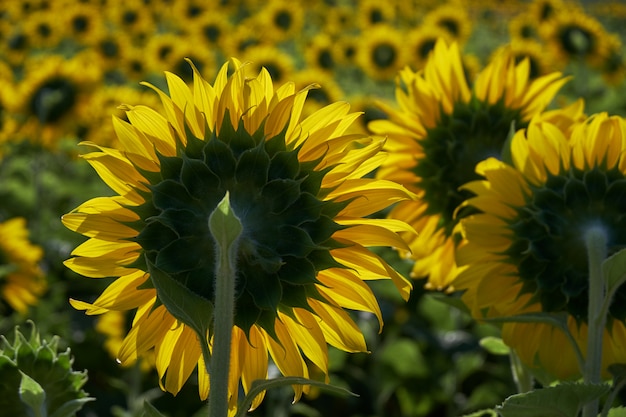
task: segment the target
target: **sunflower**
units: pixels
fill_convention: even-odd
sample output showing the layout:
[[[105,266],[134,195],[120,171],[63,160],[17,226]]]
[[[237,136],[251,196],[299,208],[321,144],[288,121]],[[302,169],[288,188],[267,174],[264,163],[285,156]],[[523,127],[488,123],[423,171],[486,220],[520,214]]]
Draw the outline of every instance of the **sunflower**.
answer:
[[[451,38],[461,44],[465,43],[471,34],[472,30],[472,26],[471,21],[465,9],[453,4],[447,4],[440,6],[428,13],[424,18],[423,25],[438,27],[446,31]]]
[[[407,59],[412,68],[417,70],[423,68],[438,39],[444,39],[448,41],[453,41],[447,31],[437,26],[420,25],[416,28],[409,31],[406,37],[406,42],[408,50]]]
[[[353,14],[356,13],[357,17],[358,27],[363,31],[369,31],[374,25],[382,24],[395,25],[396,11],[392,2],[383,2],[376,0],[359,0],[355,10],[353,10]]]
[[[532,14],[527,12],[528,13],[520,13],[511,19],[508,24],[508,30],[510,38],[514,41],[519,39],[526,40],[539,40],[539,22]]]
[[[210,387],[194,330],[175,319],[160,301],[151,279],[155,273],[166,274],[200,296],[212,301],[215,251],[206,220],[228,190],[233,209],[244,225],[239,244],[236,312],[232,346],[238,354],[233,361],[229,386],[231,411],[237,404],[239,380],[247,393],[253,380],[266,378],[269,356],[282,374],[307,377],[309,373],[304,357],[328,375],[327,343],[348,352],[366,350],[363,336],[344,308],[370,312],[382,319],[375,297],[363,280],[391,279],[406,299],[411,284],[368,247],[373,246],[407,247],[398,234],[412,229],[401,221],[365,217],[412,196],[405,188],[392,182],[363,177],[380,165],[382,142],[372,138],[343,134],[358,115],[350,112],[348,103],[332,103],[302,121],[300,116],[308,91],[296,91],[291,82],[275,90],[269,73],[263,68],[255,78],[236,59],[231,77],[225,63],[212,86],[195,71],[193,87],[188,87],[179,77],[166,72],[169,96],[152,86],[161,96],[166,117],[145,106],[128,106],[128,123],[114,118],[114,126],[122,145],[117,149],[98,147],[84,157],[117,195],[89,200],[62,218],[65,226],[90,238],[74,250],[66,265],[75,272],[91,277],[118,277],[94,303],[72,300],[72,305],[90,314],[136,310],[132,326],[117,357],[125,365],[153,348],[162,389],[176,394],[197,366],[200,396],[206,398]],[[308,388],[295,386],[295,400]]]
[[[600,21],[578,9],[574,9],[561,12],[548,24],[544,26],[542,34],[550,50],[554,60],[565,65],[573,59],[580,59],[593,66],[599,66],[608,54],[608,35]]]
[[[533,312],[567,313],[569,328],[582,351],[586,352],[587,314],[589,295],[588,261],[584,237],[589,228],[598,228],[607,234],[607,250],[610,255],[626,246],[625,222],[622,215],[626,208],[620,189],[626,182],[626,122],[621,118],[599,114],[573,126],[569,136],[557,127],[544,121],[533,121],[526,130],[518,131],[511,143],[512,166],[490,158],[478,164],[477,171],[485,178],[462,186],[476,195],[464,203],[481,211],[460,221],[465,239],[457,253],[459,263],[466,268],[453,283],[455,288],[465,291],[462,298],[477,318],[511,316]],[[577,378],[580,374],[573,350],[560,330],[547,323],[505,323],[502,330],[504,341],[515,350],[528,366],[542,368],[558,379]],[[608,364],[626,361],[626,353],[623,348],[626,343],[626,286],[618,289],[611,306],[603,339],[604,372]]]
[[[624,54],[622,51],[622,44],[618,35],[609,35],[607,39],[608,43],[608,52],[606,57],[600,66],[601,74],[606,83],[610,85],[619,85],[626,77],[626,62],[624,59]]]
[[[303,4],[287,0],[273,0],[266,5],[256,18],[264,37],[271,42],[278,42],[294,38],[302,32],[305,12]]]
[[[65,32],[65,37],[69,38],[82,45],[92,45],[96,40],[100,38],[101,34],[105,29],[104,21],[101,19],[99,7],[88,4],[77,3],[70,5],[62,11],[63,20],[63,25]]]
[[[304,57],[308,68],[324,71],[328,73],[332,73],[336,69],[338,62],[337,56],[338,52],[338,42],[331,36],[325,33],[318,33],[310,39],[304,49]]]
[[[128,46],[126,37],[120,32],[110,30],[101,32],[98,38],[94,40],[92,48],[98,56],[100,64],[105,71],[115,70],[119,69],[120,64],[126,54],[125,50]]]
[[[17,217],[0,223],[0,293],[4,301],[14,310],[24,315],[30,306],[35,305],[38,299],[46,289],[46,281],[39,264],[43,256],[43,250],[29,241],[25,218]]]
[[[505,48],[509,49],[517,64],[518,63],[526,59],[529,65],[529,78],[534,79],[543,75],[547,74],[552,66],[551,57],[546,51],[542,44],[534,40],[528,39],[524,40],[518,39],[504,46],[497,49],[495,53],[496,54],[500,53],[500,50]]]
[[[299,71],[293,74],[291,78],[295,85],[296,90],[309,89],[307,97],[308,99],[305,103],[302,113],[306,116],[321,108],[340,100],[344,99],[344,93],[334,77],[327,72],[311,68]]]
[[[38,11],[31,14],[29,18],[23,22],[25,32],[31,41],[32,48],[48,48],[57,46],[61,39],[64,31],[63,25],[58,17],[53,14],[46,11]]]
[[[398,70],[404,66],[406,62],[406,51],[403,46],[404,40],[403,36],[400,31],[386,24],[377,24],[363,34],[362,40],[357,49],[356,61],[359,67],[370,77],[376,80],[391,80]]]
[[[79,110],[101,78],[100,68],[95,61],[93,54],[87,52],[77,55],[69,60],[60,55],[46,55],[34,58],[25,63],[25,77],[17,87],[17,92],[10,104],[10,110],[21,120],[20,137],[26,137],[46,147],[54,148],[60,138],[75,132],[80,122],[76,117]]]
[[[142,44],[146,39],[148,34],[152,35],[154,31],[154,19],[152,15],[145,12],[145,6],[141,0],[110,0],[104,9],[106,12],[106,17],[112,26],[116,30],[126,33],[133,42],[137,44]]]
[[[544,24],[549,22],[561,13],[567,10],[567,8],[563,0],[533,0],[528,8],[528,13],[532,16],[534,20],[540,24]]]
[[[199,41],[197,43],[192,41],[192,44],[199,44],[208,49],[216,49],[220,50],[224,48],[225,40],[234,29],[232,24],[222,15],[211,13],[204,15],[190,23],[186,28],[191,38]]]
[[[396,98],[400,106],[397,110],[381,102],[381,108],[389,115],[389,120],[372,121],[369,126],[374,133],[386,136],[390,155],[376,175],[404,185],[420,196],[419,200],[399,203],[389,214],[391,218],[404,220],[415,227],[419,235],[409,241],[415,262],[412,273],[415,278],[429,277],[427,288],[446,289],[457,272],[454,256],[457,218],[455,212],[460,203],[470,195],[465,191],[459,191],[458,187],[475,177],[474,165],[489,155],[499,155],[512,124],[519,129],[546,107],[566,80],[556,73],[530,81],[528,60],[516,64],[510,54],[503,53],[494,59],[478,76],[472,90],[468,85],[463,69],[460,51],[456,42],[448,46],[444,41],[438,41],[423,71],[415,72],[408,68],[401,71],[397,79]]]
[[[257,74],[261,68],[264,68],[270,75],[274,83],[278,85],[282,84],[292,77],[295,67],[292,55],[277,48],[271,45],[261,45],[248,48],[243,55],[250,63],[245,70]]]

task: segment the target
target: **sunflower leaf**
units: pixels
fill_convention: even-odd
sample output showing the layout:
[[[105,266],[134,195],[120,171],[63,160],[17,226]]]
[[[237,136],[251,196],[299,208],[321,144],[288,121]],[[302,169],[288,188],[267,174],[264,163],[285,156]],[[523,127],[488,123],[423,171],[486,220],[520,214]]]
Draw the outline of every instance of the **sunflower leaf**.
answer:
[[[147,401],[144,401],[143,408],[144,413],[144,417],[164,417],[164,415],[159,411],[151,404]]]
[[[482,338],[479,342],[480,346],[481,346],[490,353],[494,355],[506,355],[510,354],[510,348],[505,344],[501,338],[490,336]]]
[[[610,300],[620,286],[626,282],[626,248],[614,254],[605,260],[602,265],[603,276],[607,286],[607,296]]]
[[[213,306],[212,302],[188,289],[165,272],[159,269],[152,263],[148,261],[148,268],[151,280],[157,292],[158,298],[166,308],[176,319],[189,326],[198,334],[206,334],[210,328],[213,318]]]
[[[256,397],[264,391],[273,388],[289,385],[307,385],[314,386],[327,391],[340,395],[350,395],[358,398],[358,395],[349,391],[344,388],[301,377],[280,377],[278,378],[263,380],[255,380],[252,385],[246,396],[238,406],[238,410],[235,417],[241,417],[245,416]]]
[[[502,417],[524,417],[528,416],[545,417],[576,417],[586,403],[599,399],[609,391],[609,386],[604,384],[561,383],[561,384],[536,390],[521,394],[512,395],[505,400],[501,406],[495,408]]]
[[[485,410],[480,410],[470,414],[464,415],[461,417],[498,417],[498,415],[495,410],[489,409],[483,409]]]

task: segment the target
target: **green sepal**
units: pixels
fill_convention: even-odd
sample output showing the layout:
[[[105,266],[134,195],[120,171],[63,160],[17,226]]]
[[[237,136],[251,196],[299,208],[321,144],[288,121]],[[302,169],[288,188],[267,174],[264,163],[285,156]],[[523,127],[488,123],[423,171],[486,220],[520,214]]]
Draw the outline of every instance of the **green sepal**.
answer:
[[[502,339],[497,337],[492,336],[488,336],[483,338],[479,342],[480,346],[490,353],[494,355],[510,355],[511,349],[504,343]]]
[[[626,249],[622,249],[606,259],[602,264],[603,279],[605,280],[606,288],[606,296],[605,303],[610,304],[615,294],[621,285],[622,286],[626,281]]]
[[[510,126],[508,134],[502,146],[502,150],[501,152],[500,159],[504,162],[512,166],[513,166],[513,161],[511,148],[512,140],[514,136],[516,131],[515,124],[516,120],[512,120]]]
[[[211,326],[213,318],[213,303],[205,298],[191,291],[173,278],[168,274],[157,268],[148,260],[147,262],[151,280],[157,292],[157,296],[160,301],[172,316],[192,329],[198,334],[207,334]]]
[[[513,395],[509,397],[499,406],[495,408],[502,417],[525,417],[529,416],[546,417],[577,417],[584,405],[592,401],[598,400],[609,392],[610,388],[608,384],[590,384],[563,382],[558,385],[535,390],[526,393]]]
[[[19,387],[19,393],[20,399],[26,406],[30,408],[31,412],[34,417],[47,417],[46,404],[46,394],[42,386],[29,376],[20,370],[21,380]]]

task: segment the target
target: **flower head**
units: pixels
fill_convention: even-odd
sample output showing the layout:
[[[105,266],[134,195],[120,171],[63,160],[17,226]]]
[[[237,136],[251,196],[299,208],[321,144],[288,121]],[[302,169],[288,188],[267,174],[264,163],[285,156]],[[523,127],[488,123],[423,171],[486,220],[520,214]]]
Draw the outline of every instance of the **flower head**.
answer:
[[[450,46],[440,40],[436,45],[424,69],[416,72],[406,68],[400,72],[397,80],[396,99],[400,108],[382,105],[390,119],[370,122],[369,127],[374,133],[386,136],[390,155],[378,172],[378,177],[392,180],[404,185],[420,197],[416,200],[402,202],[391,211],[389,217],[406,221],[415,227],[419,234],[409,240],[415,264],[412,273],[417,278],[428,277],[428,287],[446,289],[458,270],[454,260],[455,240],[455,228],[462,213],[457,213],[457,208],[471,193],[458,187],[478,176],[474,171],[475,164],[486,157],[500,155],[512,125],[516,128],[524,127],[532,117],[543,111],[566,80],[558,72],[532,80],[529,77],[529,64],[527,60],[517,63],[511,55],[505,51],[494,59],[479,75],[471,89],[466,79],[458,46],[453,42]],[[576,106],[549,117],[577,118],[581,115],[580,107]]]
[[[0,223],[0,293],[5,301],[15,310],[23,314],[27,312],[28,308],[36,303],[47,287],[44,275],[39,265],[40,260],[43,256],[43,250],[29,241],[25,218],[18,217]]]
[[[198,364],[200,396],[207,398],[209,383],[194,331],[177,321],[160,301],[148,271],[163,272],[192,292],[210,301],[214,298],[215,247],[208,228],[208,217],[228,191],[232,209],[244,227],[238,243],[235,324],[232,331],[231,408],[235,407],[240,379],[246,393],[254,380],[266,378],[269,356],[285,376],[309,376],[304,357],[328,374],[327,343],[349,352],[366,350],[363,336],[345,309],[368,311],[382,319],[376,300],[364,280],[391,278],[406,298],[411,285],[367,246],[394,246],[408,248],[398,234],[412,229],[401,221],[365,217],[411,196],[408,191],[393,182],[363,177],[380,165],[382,142],[364,136],[344,134],[357,117],[346,103],[333,103],[302,119],[307,89],[296,91],[292,82],[275,89],[269,73],[263,68],[257,76],[248,79],[246,68],[234,59],[234,73],[228,77],[228,65],[223,66],[212,86],[195,71],[193,87],[188,87],[179,77],[166,72],[170,96],[151,86],[161,97],[166,116],[144,106],[127,107],[128,124],[114,117],[114,126],[121,144],[120,149],[99,147],[83,156],[118,195],[91,199],[63,217],[64,225],[91,238],[75,250],[65,264],[76,272],[91,277],[118,277],[94,303],[72,300],[73,306],[96,315],[112,310],[136,310],[133,325],[118,354],[124,364],[154,348],[162,388],[176,394]],[[295,386],[296,399],[304,388]]]
[[[624,249],[626,223],[623,218],[626,206],[622,196],[626,186],[626,122],[621,118],[598,114],[572,128],[571,138],[555,125],[544,121],[533,121],[526,130],[517,132],[511,143],[512,166],[491,158],[480,163],[476,170],[486,178],[463,186],[476,195],[463,203],[481,211],[460,221],[465,239],[457,253],[457,260],[465,269],[453,283],[455,288],[464,291],[463,299],[476,318],[512,316],[532,312],[567,313],[569,328],[584,353],[586,348],[589,273],[584,237],[589,228],[601,228],[608,237],[608,254]],[[516,350],[523,361],[530,366],[539,366],[560,379],[579,376],[573,349],[568,344],[563,332],[549,324],[507,323],[503,327],[503,340]],[[626,288],[620,287],[613,301],[604,335],[604,365],[624,361]]]

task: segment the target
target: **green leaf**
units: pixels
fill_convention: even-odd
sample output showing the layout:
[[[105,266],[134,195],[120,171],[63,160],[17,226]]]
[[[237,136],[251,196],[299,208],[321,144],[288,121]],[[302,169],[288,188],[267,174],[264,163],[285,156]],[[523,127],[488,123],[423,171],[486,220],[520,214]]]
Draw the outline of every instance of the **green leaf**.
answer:
[[[20,370],[21,378],[21,382],[19,388],[19,395],[22,402],[31,408],[35,417],[45,417],[47,416],[45,400],[46,402],[46,394],[41,385],[25,373]]]
[[[206,335],[211,325],[213,318],[213,306],[212,302],[190,290],[148,261],[147,263],[152,283],[157,291],[158,299],[174,317],[192,328],[197,334]]]
[[[608,415],[608,417],[626,417],[626,407],[617,407],[609,410]]]
[[[624,249],[607,258],[602,264],[603,277],[605,280],[607,287],[607,296],[610,300],[615,292],[626,280],[626,249]]]
[[[221,253],[227,253],[241,234],[243,230],[243,227],[239,219],[231,209],[229,193],[227,192],[222,200],[211,214],[209,217],[209,228],[217,244],[221,247],[222,251]]]
[[[143,406],[143,410],[144,412],[143,417],[165,417],[161,412],[157,410],[154,406],[147,401],[144,401]]]
[[[277,378],[264,380],[254,380],[249,391],[243,400],[239,403],[237,413],[235,417],[241,417],[245,416],[255,398],[262,392],[272,388],[290,385],[308,385],[317,387],[326,391],[340,395],[348,395],[356,397],[360,397],[358,395],[349,391],[344,388],[328,384],[322,382],[299,377],[281,377]]]
[[[510,354],[510,348],[504,343],[502,339],[497,337],[492,336],[488,336],[481,339],[479,343],[482,347],[490,353],[494,355],[506,355]]]
[[[381,353],[381,361],[392,369],[399,378],[422,377],[429,377],[429,368],[427,362],[422,353],[417,343],[413,340],[405,338],[393,341],[386,346]],[[406,366],[408,362],[412,366]],[[402,357],[402,361],[397,359]]]
[[[71,417],[75,416],[76,412],[80,410],[85,403],[96,400],[92,397],[87,397],[71,400],[65,403],[54,412],[50,417]]]
[[[556,386],[539,389],[525,393],[514,395],[506,399],[502,405],[495,409],[504,417],[525,417],[529,416],[538,417],[577,417],[584,405],[591,401],[597,400],[609,392],[610,388],[607,384],[562,383]]]

